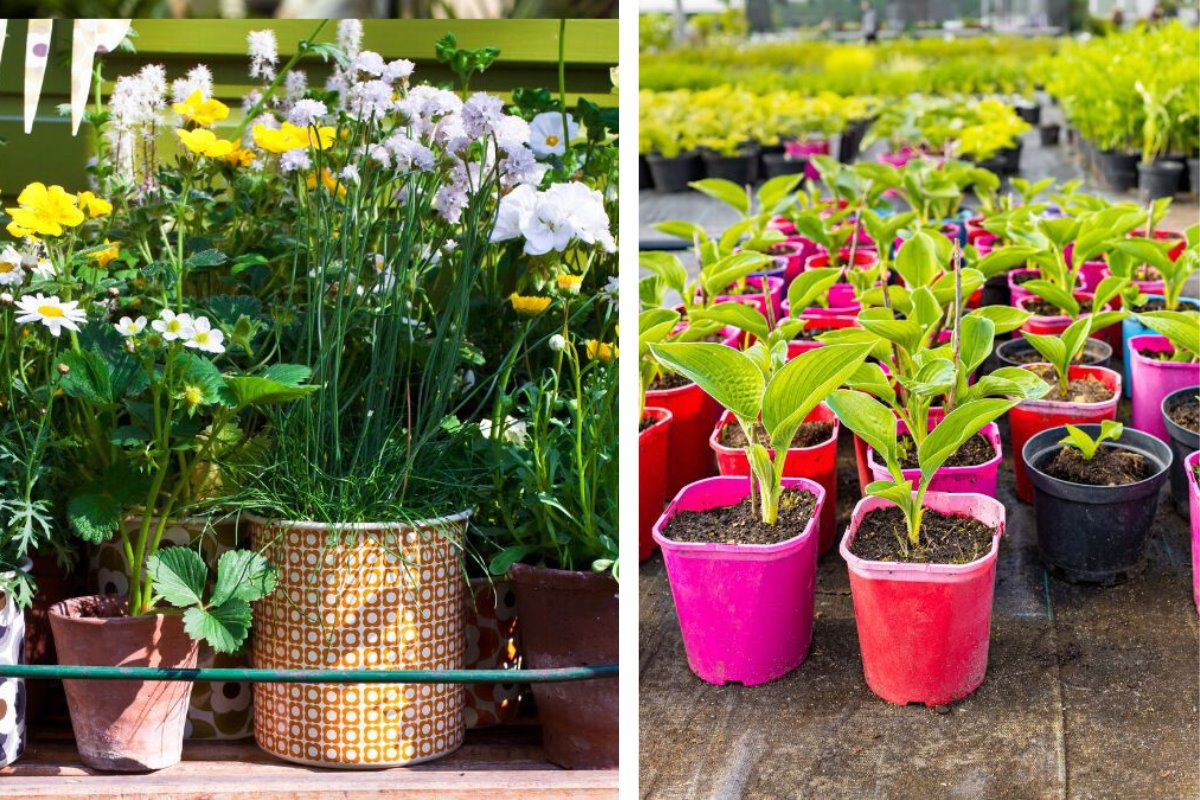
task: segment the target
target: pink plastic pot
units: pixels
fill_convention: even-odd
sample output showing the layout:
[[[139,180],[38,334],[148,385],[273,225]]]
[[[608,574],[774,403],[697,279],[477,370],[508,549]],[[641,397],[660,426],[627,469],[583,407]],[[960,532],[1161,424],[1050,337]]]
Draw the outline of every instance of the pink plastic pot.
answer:
[[[996,493],[999,467],[1002,459],[1002,448],[998,424],[991,422],[982,429],[981,434],[993,445],[994,457],[981,465],[962,467],[943,466],[937,470],[931,482],[929,491],[948,493],[978,493],[994,497]],[[874,450],[868,446],[866,454],[872,480],[891,480],[891,476],[886,466],[877,460]],[[902,469],[903,478],[913,481],[913,485],[919,483],[921,469]],[[931,432],[943,415],[941,409],[930,409],[929,425]],[[909,433],[908,425],[901,420],[898,424],[898,435]]]
[[[805,175],[807,179],[815,181],[820,179],[820,174],[811,160],[812,155],[829,155],[830,149],[828,140],[810,140],[808,141],[789,141],[784,143],[785,152],[789,157],[809,159],[805,169]]]
[[[1033,295],[1021,285],[1016,282],[1016,277],[1019,275],[1031,274],[1040,276],[1040,270],[1036,269],[1017,269],[1008,271],[1008,283],[1013,305],[1015,306],[1019,300]]]
[[[1190,514],[1192,562],[1193,574],[1193,590],[1198,612],[1200,612],[1200,485],[1195,472],[1200,462],[1200,450],[1188,456],[1185,462],[1185,470],[1188,482]]]
[[[767,228],[771,230],[775,230],[779,231],[788,237],[796,235],[797,230],[793,222],[784,216],[778,216],[771,219],[767,224]]]
[[[975,244],[978,237],[987,235],[988,236],[993,235],[982,226],[985,221],[984,215],[977,215],[967,219],[966,223],[968,242],[970,244]]]
[[[671,415],[668,410],[656,408],[645,408],[644,418],[652,420],[655,424],[639,432],[639,471],[638,476],[639,498],[639,561],[644,561],[652,554],[656,546],[652,536],[653,525],[661,513],[666,497],[666,490],[669,453],[669,434]]]
[[[984,231],[973,238],[970,242],[976,249],[980,257],[986,256],[995,249],[998,237],[993,234]]]
[[[1040,431],[1069,424],[1098,423],[1106,419],[1115,421],[1118,401],[1121,395],[1121,375],[1109,368],[1075,365],[1069,369],[1068,379],[1080,379],[1090,376],[1098,380],[1114,393],[1109,400],[1096,403],[1076,403],[1042,399],[1033,401],[1022,401],[1009,412],[1010,429],[1016,492],[1019,498],[1028,504],[1033,502],[1033,488],[1028,477],[1022,452],[1026,441]]]
[[[683,486],[715,474],[715,462],[707,444],[708,437],[721,412],[721,407],[695,383],[672,389],[647,391],[647,406],[667,410],[672,417],[668,433],[668,460],[666,470],[665,497],[672,497]]]
[[[819,520],[819,551],[822,555],[834,546],[836,539],[836,520],[837,484],[836,467],[837,441],[840,428],[837,418],[828,406],[821,402],[806,419],[806,422],[833,422],[831,438],[820,444],[804,448],[789,448],[785,461],[784,476],[810,479],[821,485],[826,493]],[[720,443],[722,430],[728,425],[737,423],[734,416],[727,411],[719,421],[710,438],[710,446],[716,455],[719,474],[723,476],[751,476],[750,466],[744,449],[727,447]],[[770,453],[774,459],[774,449]]]
[[[700,511],[739,503],[751,492],[748,478],[720,476],[689,485],[670,503],[652,532],[663,553],[690,668],[703,680],[716,684],[736,682],[751,686],[775,679],[800,666],[807,654],[812,636],[818,541],[816,515],[791,539],[772,545],[736,545],[712,543],[681,543],[664,538],[661,531],[679,510]],[[784,487],[808,490],[817,496],[818,511],[825,500],[823,487],[809,479],[784,478]]]
[[[1174,353],[1174,348],[1167,337],[1154,334],[1132,336],[1129,341],[1131,365],[1130,381],[1132,385],[1131,416],[1132,427],[1152,435],[1169,444],[1170,440],[1162,417],[1161,406],[1164,398],[1176,390],[1197,385],[1200,381],[1200,364],[1162,361],[1145,357],[1138,351],[1143,349],[1163,353]]]
[[[861,305],[856,303],[844,306],[832,306],[825,308],[818,306],[811,306],[803,310],[799,316],[803,319],[820,320],[847,318],[854,319],[861,310]],[[785,298],[782,304],[783,317],[790,316],[790,302]]]
[[[804,261],[808,256],[804,246],[799,241],[786,240],[773,246],[770,254],[775,258],[777,263],[781,263],[784,268],[783,278],[784,284],[782,291],[786,291],[792,280],[802,272]]]
[[[966,696],[983,684],[986,674],[998,544],[1005,525],[1005,509],[996,499],[979,494],[928,493],[924,507],[944,513],[969,516],[997,529],[988,555],[967,564],[911,564],[867,561],[854,556],[849,548],[867,512],[894,505],[882,498],[866,497],[857,504],[839,549],[848,567],[865,680],[872,692],[893,704],[923,703],[928,706],[943,705]]]
[[[829,287],[827,295],[827,301],[830,309],[845,309],[857,305],[853,286],[849,283],[841,280]],[[854,252],[853,267],[849,266],[851,252],[849,248],[844,248],[839,252],[840,262],[848,265],[842,269],[859,268],[870,268],[878,262],[878,256],[874,251],[861,249]],[[805,268],[810,269],[825,268],[830,266],[830,257],[825,251],[821,250],[807,260]]]
[[[772,314],[775,320],[779,320],[781,312],[782,294],[784,282],[783,277],[765,276],[767,290],[765,298],[762,290],[764,277],[751,276],[746,279],[747,293],[739,295],[720,295],[713,299],[715,303],[736,302],[751,304],[765,315]],[[768,298],[770,303],[768,312]]]
[[[858,320],[851,316],[836,316],[808,318],[806,314],[801,316],[806,321],[805,330],[817,331],[860,327]],[[823,342],[811,340],[793,340],[788,343],[788,361],[801,354],[823,346]]]
[[[1059,335],[1074,322],[1070,316],[1064,314],[1051,316],[1032,316],[1022,325],[1017,334],[1024,332],[1047,335]],[[1121,346],[1121,328],[1119,324],[1114,324],[1097,331],[1092,331],[1092,337],[1107,343],[1115,349]],[[1026,310],[1027,305],[1037,299],[1034,295],[1029,295],[1013,302],[1018,309]],[[1078,300],[1091,300],[1093,296],[1090,292],[1076,291],[1074,297]],[[1109,308],[1115,307],[1115,303],[1110,303]]]
[[[1078,275],[1079,287],[1082,291],[1089,292],[1094,292],[1102,280],[1111,274],[1108,267],[1107,263],[1103,261],[1087,261],[1082,266]]]

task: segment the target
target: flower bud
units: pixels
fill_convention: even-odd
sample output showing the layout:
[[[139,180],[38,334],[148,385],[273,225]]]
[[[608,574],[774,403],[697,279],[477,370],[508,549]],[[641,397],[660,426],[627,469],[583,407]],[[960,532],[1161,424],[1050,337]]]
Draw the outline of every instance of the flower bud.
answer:
[[[70,367],[66,364],[60,362],[57,366],[58,372],[62,375],[66,375],[70,373]]]
[[[564,336],[560,334],[555,334],[549,338],[549,346],[552,351],[557,352],[562,352],[566,346],[566,340]]]

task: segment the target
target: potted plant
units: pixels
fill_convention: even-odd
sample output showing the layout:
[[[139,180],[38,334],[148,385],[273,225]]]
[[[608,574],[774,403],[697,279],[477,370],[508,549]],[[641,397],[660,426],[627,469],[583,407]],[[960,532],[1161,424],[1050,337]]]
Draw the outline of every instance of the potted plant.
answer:
[[[1173,456],[1173,461],[1170,476],[1172,496],[1178,513],[1187,515],[1187,481],[1184,464],[1188,455],[1200,448],[1200,385],[1176,390],[1164,397],[1161,409]]]
[[[691,93],[686,91],[668,92],[652,92],[642,91],[639,96],[639,151],[645,158],[656,193],[667,194],[686,192],[690,182],[702,178],[704,174],[704,165],[695,149],[694,132],[687,119],[690,108]]]
[[[1200,316],[1197,312],[1167,311],[1145,312],[1138,315],[1139,321],[1159,334],[1133,336],[1130,340],[1131,378],[1133,382],[1131,420],[1136,428],[1166,441],[1167,433],[1161,414],[1161,405],[1164,398],[1174,390],[1200,383]]]
[[[1140,566],[1157,507],[1159,491],[1166,480],[1173,455],[1167,445],[1144,432],[1124,428],[1121,424],[1107,419],[1099,424],[1058,426],[1038,433],[1024,444],[1023,454],[1034,489],[1039,551],[1050,572],[1071,581],[1110,584],[1128,579]]]
[[[674,332],[679,321],[679,313],[670,309],[654,308],[643,311],[639,317],[639,374],[640,404],[638,448],[639,452],[639,561],[644,560],[652,554],[656,546],[653,541],[651,530],[666,501],[667,474],[670,461],[669,439],[672,416],[668,409],[646,407],[646,393],[659,373],[659,366],[649,349],[650,344],[661,342]]]
[[[813,409],[862,364],[870,349],[868,345],[828,346],[800,355],[765,377],[759,362],[771,356],[760,342],[748,354],[706,343],[652,345],[656,358],[695,381],[734,414],[744,433],[751,476],[710,478],[685,487],[668,506],[653,531],[663,553],[691,670],[709,683],[739,682],[750,686],[778,678],[803,663],[812,634],[818,541],[817,522],[824,499],[823,487],[809,479],[784,477],[790,444]],[[768,444],[755,432],[760,424]]]
[[[1179,189],[1184,164],[1166,158],[1172,138],[1172,128],[1175,123],[1170,105],[1174,98],[1184,91],[1184,87],[1154,80],[1148,87],[1142,80],[1137,80],[1134,85],[1143,102],[1142,145],[1141,161],[1137,165],[1138,187],[1144,196],[1153,199],[1174,197]]]
[[[827,400],[839,419],[886,459],[890,479],[867,484],[864,498],[856,505],[840,549],[848,565],[864,673],[869,689],[890,703],[942,705],[972,693],[985,678],[996,559],[1005,521],[1004,507],[997,501],[984,495],[929,493],[929,484],[946,459],[982,428],[1016,404],[1000,397],[966,401],[948,413],[919,448],[920,476],[916,485],[903,475],[899,461],[897,419],[886,406],[863,392],[841,389]]]

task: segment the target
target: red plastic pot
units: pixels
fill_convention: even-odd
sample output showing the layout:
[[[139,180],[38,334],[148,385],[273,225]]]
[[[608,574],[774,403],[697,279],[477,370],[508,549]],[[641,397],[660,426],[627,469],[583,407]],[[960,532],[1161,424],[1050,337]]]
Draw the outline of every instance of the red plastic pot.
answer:
[[[1131,398],[1131,427],[1149,434],[1165,442],[1170,441],[1161,411],[1162,402],[1166,396],[1177,390],[1200,384],[1200,364],[1157,360],[1145,357],[1139,351],[1143,349],[1163,353],[1174,353],[1174,348],[1167,337],[1155,334],[1144,334],[1129,338]]]
[[[653,554],[655,547],[651,532],[654,523],[661,513],[667,498],[667,479],[669,459],[669,434],[672,415],[667,409],[645,408],[644,419],[652,420],[653,424],[639,432],[639,561],[643,561]]]
[[[969,238],[969,243],[974,246],[980,257],[988,255],[991,251],[995,249],[999,237],[986,231],[982,231],[972,238],[970,233],[968,234]]]
[[[681,510],[698,511],[738,504],[750,493],[749,479],[720,476],[689,485],[671,502],[654,529],[654,536],[662,551],[690,668],[701,679],[717,685],[734,682],[752,686],[778,678],[802,664],[808,652],[813,628],[817,557],[816,515],[790,539],[769,545],[676,542],[661,535],[668,521]],[[783,486],[808,490],[817,496],[818,510],[825,501],[821,485],[802,478],[784,479]]]
[[[768,223],[767,227],[771,230],[775,230],[779,231],[788,237],[796,235],[797,230],[794,224],[786,217],[782,216],[778,216],[771,219]]]
[[[882,498],[866,497],[857,503],[839,549],[848,567],[865,680],[872,692],[893,704],[923,703],[928,706],[942,705],[967,696],[983,683],[986,673],[998,546],[1005,524],[1005,509],[997,500],[983,495],[928,493],[924,507],[944,513],[969,516],[997,529],[988,555],[967,564],[912,564],[868,561],[853,555],[849,548],[867,512],[894,505]]]
[[[982,226],[985,221],[984,215],[977,215],[967,219],[966,223],[968,242],[970,244],[975,244],[977,239],[982,236],[989,236],[993,235]]]
[[[805,330],[828,330],[860,327],[857,318],[852,316],[821,316],[809,317],[807,313],[800,317],[805,320]],[[793,340],[788,343],[788,361],[801,354],[823,346],[823,342],[812,340]]]
[[[840,428],[837,418],[828,406],[821,402],[806,418],[805,422],[832,422],[833,426],[831,438],[820,444],[805,448],[789,448],[785,461],[784,478],[807,478],[823,486],[826,501],[821,511],[818,530],[820,544],[819,551],[822,555],[834,546],[836,539],[836,523],[837,479],[836,469],[837,441]],[[750,466],[744,449],[727,447],[721,444],[721,433],[727,425],[736,424],[734,416],[727,411],[720,419],[709,440],[709,445],[716,455],[719,474],[723,476],[751,476]],[[774,449],[769,452],[774,459]]]
[[[707,439],[722,410],[718,404],[696,384],[663,390],[647,391],[647,406],[664,409],[672,415],[668,433],[668,458],[666,470],[665,498],[674,496],[683,486],[715,474],[715,462],[707,444]]]
[[[998,424],[992,422],[983,427],[981,433],[992,445],[995,455],[983,464],[971,466],[942,466],[935,472],[928,491],[948,493],[978,493],[993,497],[996,493],[999,469],[1002,458],[1002,447]],[[874,450],[868,446],[866,454],[872,480],[892,480],[886,465],[877,460]],[[930,409],[929,418],[929,429],[933,429],[943,416],[941,408]],[[904,478],[918,484],[921,472],[919,468],[901,470]],[[909,433],[908,425],[901,420],[898,424],[898,435]]]
[[[1185,468],[1189,489],[1192,564],[1193,572],[1193,590],[1198,612],[1200,612],[1200,483],[1197,478],[1196,470],[1200,462],[1200,451],[1190,454],[1185,461]]]
[[[1168,256],[1172,261],[1177,260],[1187,247],[1186,235],[1180,231],[1161,229],[1154,230],[1154,238],[1164,241],[1175,241],[1178,243],[1168,251]],[[1145,237],[1145,229],[1135,229],[1129,233],[1129,237]]]
[[[1028,504],[1033,502],[1033,488],[1028,478],[1022,452],[1026,441],[1040,431],[1068,424],[1098,423],[1106,419],[1115,421],[1118,402],[1121,394],[1121,377],[1119,373],[1104,367],[1075,365],[1070,367],[1068,379],[1080,379],[1092,376],[1114,392],[1109,400],[1096,403],[1076,403],[1043,399],[1021,402],[1009,412],[1010,429],[1016,492],[1019,498]]]

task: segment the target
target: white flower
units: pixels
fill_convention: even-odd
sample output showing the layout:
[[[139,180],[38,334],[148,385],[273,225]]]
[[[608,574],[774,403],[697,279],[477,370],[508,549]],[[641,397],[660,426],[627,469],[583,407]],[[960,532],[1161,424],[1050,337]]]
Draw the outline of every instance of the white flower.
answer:
[[[62,302],[58,296],[45,297],[41,292],[33,296],[26,296],[18,300],[16,304],[19,314],[16,318],[16,323],[25,324],[39,322],[49,329],[53,336],[58,337],[64,328],[70,331],[78,331],[80,323],[86,322],[86,313],[79,309],[76,301]]]
[[[317,124],[329,113],[325,104],[317,100],[309,99],[300,99],[295,102],[288,114],[288,122],[304,129]]]
[[[136,320],[132,320],[128,315],[120,318],[119,322],[114,326],[118,332],[127,337],[136,335],[142,332],[148,322],[146,316],[139,316]]]
[[[530,255],[539,255],[547,253],[552,250],[560,252],[566,249],[575,234],[575,230],[572,224],[569,210],[547,194],[540,195],[532,212],[523,220],[521,229],[526,241],[524,252]]]
[[[337,34],[337,45],[345,53],[347,57],[353,59],[359,54],[363,35],[363,29],[361,21],[354,19],[343,19],[338,23]]]
[[[203,97],[208,98],[213,96],[213,77],[209,67],[202,65],[197,65],[188,72],[185,78],[178,79],[172,83],[172,98],[174,102],[182,103],[196,91],[200,92]]]
[[[376,79],[353,85],[350,89],[347,104],[347,110],[353,116],[360,119],[381,118],[385,116],[395,107],[392,99],[393,91],[389,84],[381,80]]]
[[[184,342],[185,346],[216,354],[222,353],[226,350],[223,345],[224,334],[221,330],[212,328],[209,320],[205,317],[199,317],[194,321],[190,339]]]
[[[358,183],[360,179],[360,175],[357,165],[351,164],[345,167],[339,174],[339,177],[343,183]]]
[[[396,169],[401,172],[407,172],[414,168],[423,172],[429,172],[433,170],[435,165],[434,153],[427,147],[397,132],[384,141],[383,145],[394,158]]]
[[[578,135],[579,127],[570,114],[566,114],[566,136],[564,136],[563,114],[556,112],[544,112],[534,117],[530,124],[530,147],[537,156],[561,155],[565,153],[566,145]]]
[[[383,59],[378,53],[371,51],[363,51],[353,58],[351,65],[351,72],[361,72],[377,78],[383,75],[386,68],[386,65]]]
[[[281,172],[288,173],[295,171],[306,171],[312,166],[311,159],[307,150],[303,149],[298,149],[285,152],[280,156],[280,162]]]
[[[277,43],[275,33],[269,29],[255,31],[251,31],[247,38],[251,61],[250,76],[268,81],[274,80],[276,74],[275,69],[278,59]]]
[[[496,125],[495,134],[497,144],[501,149],[507,152],[518,150],[529,152],[526,148],[531,136],[531,129],[529,123],[516,115],[507,115]]]
[[[610,276],[607,280],[605,285],[602,291],[614,299],[618,297],[619,293],[619,280],[617,276]]]
[[[24,272],[22,267],[23,257],[12,247],[8,245],[0,254],[0,286],[20,285],[24,280]]]
[[[491,235],[491,242],[507,241],[522,235],[522,226],[526,218],[532,214],[538,198],[538,191],[531,185],[521,185],[501,198],[497,215],[497,219]]]
[[[23,257],[23,266],[31,269],[34,276],[43,280],[52,280],[55,276],[55,270],[51,261],[47,257],[31,254]]]
[[[607,252],[615,252],[615,244],[610,229],[610,222],[600,193],[579,182],[553,184],[545,193],[546,197],[555,204],[567,209],[568,218],[576,236],[586,244],[599,244]]]
[[[504,422],[504,426],[501,435],[504,441],[523,447],[528,440],[527,424],[523,421],[518,420],[511,416],[507,416]],[[491,419],[484,419],[479,422],[479,428],[484,438],[493,439],[493,427]]]
[[[285,98],[288,102],[295,103],[302,99],[308,90],[307,75],[305,71],[301,70],[293,69],[286,74],[284,83],[285,89]]]
[[[464,104],[461,113],[462,122],[466,135],[474,139],[478,139],[491,135],[504,117],[503,109],[504,105],[502,100],[495,96],[481,92],[473,94]]]
[[[530,150],[522,146],[518,149],[511,149],[500,163],[502,183],[506,186],[515,186],[523,184],[538,186],[550,166],[538,162]]]
[[[381,144],[370,144],[365,148],[365,153],[369,158],[377,163],[381,166],[386,168],[391,166],[392,162],[391,154],[385,146]]]
[[[399,59],[388,62],[383,73],[382,78],[390,83],[394,83],[398,81],[406,80],[410,77],[414,70],[415,66],[414,62],[406,59]]]
[[[557,352],[562,352],[566,346],[566,340],[564,336],[560,334],[554,334],[549,340],[549,346],[552,351]]]
[[[164,309],[160,315],[160,319],[152,321],[151,325],[154,330],[160,333],[165,341],[181,340],[191,338],[193,331],[193,322],[191,316],[185,313],[177,315],[169,309]]]

